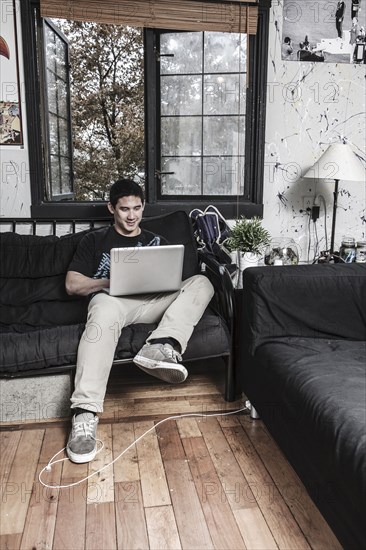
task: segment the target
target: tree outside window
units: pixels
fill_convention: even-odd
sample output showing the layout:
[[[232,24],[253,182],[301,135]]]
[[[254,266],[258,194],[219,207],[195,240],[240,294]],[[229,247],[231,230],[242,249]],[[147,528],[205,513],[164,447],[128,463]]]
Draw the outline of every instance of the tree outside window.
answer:
[[[73,148],[74,200],[105,200],[110,184],[120,177],[130,177],[142,183],[144,179],[144,70],[143,63],[144,55],[142,30],[127,27],[58,20],[56,24],[68,39],[70,60],[70,77]]]

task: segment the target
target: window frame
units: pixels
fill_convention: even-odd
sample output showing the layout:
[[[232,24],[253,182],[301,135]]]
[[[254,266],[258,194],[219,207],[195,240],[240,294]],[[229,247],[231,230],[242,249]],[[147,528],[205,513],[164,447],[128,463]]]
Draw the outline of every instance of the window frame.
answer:
[[[40,99],[42,102],[41,122],[44,129],[44,141],[45,145],[44,160],[44,173],[48,173],[48,178],[45,177],[45,183],[44,194],[49,196],[48,202],[55,202],[65,200],[74,200],[73,186],[74,188],[73,166],[72,122],[71,116],[70,93],[70,66],[68,44],[68,40],[60,30],[47,18],[43,18],[41,27],[39,31],[41,34],[42,51],[39,52],[42,60],[42,69],[43,75],[42,79],[43,87],[43,92]],[[60,167],[61,158],[66,155],[60,154],[60,144],[58,141],[58,154],[54,155],[51,151],[51,136],[49,118],[50,110],[48,93],[47,92],[48,78],[46,74],[49,69],[47,65],[47,46],[45,38],[46,28],[47,25],[52,32],[58,39],[66,45],[65,80],[67,87],[67,93],[66,106],[67,112],[65,116],[60,116],[59,113],[55,113],[57,120],[57,129],[59,130],[59,119],[64,118],[67,122],[67,137],[70,162],[70,185],[71,191],[57,194],[52,188],[51,171],[51,156],[57,156]],[[58,77],[55,72],[56,82]],[[56,96],[58,91],[56,86]]]
[[[205,196],[201,199],[193,198],[159,200],[156,185],[156,139],[158,128],[156,106],[156,97],[145,87],[145,154],[146,176],[146,201],[145,214],[149,216],[171,212],[178,209],[189,212],[194,208],[203,208],[210,204],[216,205],[227,219],[233,219],[242,215],[263,217],[263,191],[267,71],[269,16],[270,0],[259,0],[258,11],[258,30],[256,35],[248,35],[249,47],[249,76],[247,94],[245,156],[245,176],[251,183],[250,200],[236,197],[228,199]],[[105,218],[108,213],[105,201],[45,201],[45,169],[43,161],[45,153],[43,145],[40,110],[41,85],[40,78],[41,68],[37,66],[37,46],[35,22],[35,14],[39,7],[39,0],[23,0],[21,7],[21,16],[23,40],[25,93],[27,117],[31,195],[31,217],[36,218],[72,218],[76,219],[91,218],[96,219]],[[157,79],[156,64],[145,63],[145,82],[149,82],[149,89],[156,89]],[[145,29],[145,51],[153,51],[152,34]]]
[[[161,149],[161,135],[162,121],[165,117],[161,111],[161,81],[159,79],[171,76],[171,72],[165,73],[159,72],[159,60],[163,54],[161,54],[161,37],[162,35],[171,33],[175,35],[188,32],[190,31],[173,31],[157,29],[146,29],[146,34],[153,33],[153,52],[151,48],[146,48],[146,65],[149,66],[156,61],[157,67],[156,73],[158,81],[155,85],[147,88],[147,93],[152,94],[156,102],[157,131],[156,140],[157,146],[155,150],[155,178],[154,185],[157,191],[157,200],[162,203],[168,200],[179,202],[183,200],[196,203],[197,201],[204,202],[208,202],[205,197],[209,197],[211,202],[217,202],[221,204],[224,200],[225,194],[201,194],[195,195],[183,194],[174,194],[174,193],[163,195],[161,177],[165,172],[162,171],[162,163],[163,155]],[[206,121],[215,117],[235,117],[243,119],[245,128],[244,141],[246,145],[247,107],[247,103],[243,104],[244,109],[236,114],[236,113],[212,115],[204,112],[204,95],[202,91],[201,102],[202,109],[200,113],[193,115],[173,115],[177,118],[199,118],[201,125],[201,155],[183,155],[183,158],[199,159],[201,162],[200,170],[201,174],[201,187],[203,184],[204,167],[206,157],[215,158],[220,156],[216,154],[208,155],[204,153],[204,149],[205,137],[203,128]],[[189,76],[201,77],[201,85],[203,85],[205,78],[209,73],[211,77],[216,72],[211,71],[206,73],[203,65],[200,73],[189,73]],[[246,150],[242,149],[238,154],[224,155],[228,158],[235,158],[244,160],[244,169],[247,173],[247,167],[245,163]],[[226,74],[236,74],[240,80],[244,75],[245,87],[247,82],[247,65],[245,62],[245,71],[229,72]],[[235,202],[245,200],[244,193],[238,198],[236,194],[227,195],[227,202]],[[245,199],[250,200],[250,192]],[[245,172],[245,181],[247,181],[247,175]],[[209,31],[202,31],[203,35]],[[165,156],[175,157],[175,155],[167,155]],[[202,41],[202,49],[205,45]],[[249,41],[249,36],[245,35]],[[172,116],[168,114],[168,119]],[[245,89],[245,98],[247,92]],[[182,76],[179,72],[178,76]]]

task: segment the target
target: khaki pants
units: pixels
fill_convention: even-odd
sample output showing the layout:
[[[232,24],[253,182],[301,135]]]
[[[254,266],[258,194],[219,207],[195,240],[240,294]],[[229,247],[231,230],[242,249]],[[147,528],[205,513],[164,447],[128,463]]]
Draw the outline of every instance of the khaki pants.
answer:
[[[75,389],[71,398],[72,408],[79,407],[96,412],[102,412],[105,393],[117,343],[123,327],[137,323],[159,323],[158,327],[149,336],[147,340],[166,337],[175,338],[180,344],[182,353],[184,353],[189,339],[195,327],[213,296],[214,290],[209,280],[204,275],[196,275],[184,281],[180,291],[160,294],[123,297],[112,297],[104,293],[99,293],[92,298],[89,305],[87,323],[79,344],[75,380]]]

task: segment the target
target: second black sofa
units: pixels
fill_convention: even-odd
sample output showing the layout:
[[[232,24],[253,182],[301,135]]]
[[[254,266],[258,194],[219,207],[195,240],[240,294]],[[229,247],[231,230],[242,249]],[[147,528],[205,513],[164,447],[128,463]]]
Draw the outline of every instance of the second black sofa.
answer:
[[[296,470],[318,506],[345,548],[366,549],[366,290],[366,264],[344,264],[249,268],[244,272],[242,315],[243,354],[240,372],[243,390]]]

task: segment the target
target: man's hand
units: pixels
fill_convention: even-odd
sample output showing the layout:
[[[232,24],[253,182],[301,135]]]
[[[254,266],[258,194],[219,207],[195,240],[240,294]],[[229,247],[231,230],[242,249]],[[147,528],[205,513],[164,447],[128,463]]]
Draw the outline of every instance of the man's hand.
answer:
[[[68,271],[66,276],[65,285],[67,294],[74,295],[87,296],[91,294],[99,291],[105,288],[109,288],[110,279],[94,279],[83,275],[77,272],[73,271]]]

